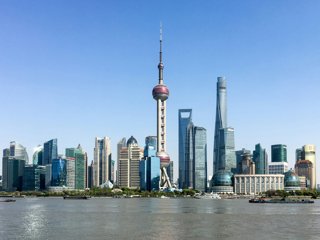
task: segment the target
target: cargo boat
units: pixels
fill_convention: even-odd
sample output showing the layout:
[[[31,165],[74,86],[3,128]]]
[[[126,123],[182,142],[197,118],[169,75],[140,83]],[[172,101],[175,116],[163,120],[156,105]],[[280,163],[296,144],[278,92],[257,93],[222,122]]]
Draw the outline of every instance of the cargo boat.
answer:
[[[89,196],[63,196],[63,199],[68,200],[87,200],[91,197]]]
[[[254,198],[249,200],[249,203],[272,203],[289,204],[301,204],[314,203],[314,201],[309,199],[288,199],[290,198],[274,199],[258,198]]]
[[[0,200],[0,202],[16,202],[16,200],[14,199],[7,199],[3,200]]]

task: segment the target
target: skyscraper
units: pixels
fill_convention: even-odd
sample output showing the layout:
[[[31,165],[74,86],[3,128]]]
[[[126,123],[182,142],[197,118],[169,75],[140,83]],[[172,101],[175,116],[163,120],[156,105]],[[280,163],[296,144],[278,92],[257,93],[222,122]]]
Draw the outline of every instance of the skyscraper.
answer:
[[[184,188],[194,188],[194,142],[194,124],[191,122],[190,122],[187,127],[186,143],[185,160],[185,183],[183,187]]]
[[[67,171],[67,185],[69,188],[78,189],[84,189],[86,186],[86,178],[87,160],[87,156],[86,152],[84,152],[80,144],[79,144],[77,148],[67,148],[66,151],[66,157],[67,163],[66,161]]]
[[[256,174],[267,174],[268,172],[268,160],[266,150],[261,147],[260,143],[255,145],[255,149],[253,152],[253,160],[255,163],[255,170]]]
[[[162,187],[166,187],[171,188],[171,183],[166,171],[166,167],[170,164],[170,158],[166,151],[166,101],[169,96],[169,90],[165,84],[164,86],[163,76],[163,72],[164,66],[162,62],[162,28],[160,28],[160,61],[158,65],[159,75],[159,80],[158,84],[153,89],[152,93],[153,97],[157,102],[157,156],[160,157],[161,172],[160,185]]]
[[[236,159],[235,152],[234,133],[234,129],[232,128],[221,128],[219,132],[219,143],[218,158],[216,161],[216,166],[219,170],[223,170],[230,171],[234,173],[236,170]]]
[[[215,129],[214,138],[214,144],[213,165],[213,174],[220,169],[222,169],[222,167],[218,165],[222,162],[221,161],[219,152],[220,144],[220,129],[222,128],[226,128],[227,126],[227,100],[226,85],[226,81],[224,77],[218,77],[217,80],[218,80],[217,85],[217,90],[216,111]]]
[[[60,156],[56,159],[53,159],[51,165],[52,163],[52,175],[51,186],[58,186],[62,187],[67,185],[67,171],[66,160],[64,157]]]
[[[33,154],[32,163],[35,165],[42,165],[43,159],[43,146],[41,145],[39,145],[33,149]]]
[[[308,187],[310,187],[311,183],[311,181],[313,178],[313,165],[311,161],[307,160],[298,160],[295,165],[295,171],[298,175],[299,176],[304,176],[306,178],[307,186]]]
[[[315,145],[311,144],[308,144],[303,146],[302,156],[303,160],[309,160],[312,164],[313,168],[312,169],[312,176],[310,180],[310,188],[315,189],[317,185],[316,184],[316,149]]]
[[[102,184],[108,182],[106,181],[111,181],[109,173],[111,173],[109,169],[111,164],[111,143],[110,138],[106,137],[103,138],[95,138],[94,159],[94,161],[93,182],[94,186],[99,186]]]
[[[159,190],[160,178],[160,158],[156,156],[157,148],[157,137],[153,136],[148,136],[145,140],[144,157],[140,162],[140,168],[139,166],[140,176],[140,189],[142,190],[153,191],[157,191]]]
[[[271,146],[271,161],[274,162],[287,162],[287,146],[283,144],[276,144]]]
[[[118,174],[119,186],[121,187],[136,188],[140,187],[140,180],[139,169],[140,161],[143,156],[143,149],[138,146],[138,143],[136,139],[132,136],[128,139],[126,147],[122,147],[120,151],[119,165]]]
[[[178,183],[180,188],[183,188],[187,186],[186,181],[186,159],[187,139],[187,130],[188,126],[192,121],[192,109],[181,109],[178,111],[178,115],[179,135],[179,170],[178,174],[179,183]]]
[[[204,192],[207,190],[207,144],[206,129],[202,127],[197,127],[197,125],[194,129],[194,151],[193,149],[194,155],[194,174],[193,179],[194,189]]]
[[[53,159],[58,159],[58,152],[57,139],[53,139],[44,143],[43,150],[43,160],[41,165],[44,165],[51,164]]]
[[[251,151],[250,150],[246,150],[244,147],[242,150],[239,150],[235,152],[236,154],[236,169],[235,173],[238,174],[242,174],[242,163],[243,155],[249,154],[250,155],[251,155]]]
[[[3,190],[8,191],[22,191],[23,181],[24,168],[27,163],[28,163],[28,155],[25,147],[18,143],[13,141],[14,142],[10,142],[10,148],[5,149],[3,150],[2,167],[2,174],[3,180],[2,184]]]
[[[125,137],[123,138],[118,142],[117,147],[117,169],[116,180],[116,184],[119,185],[119,173],[120,165],[119,167],[120,159],[120,152],[123,147],[126,147],[126,139]]]

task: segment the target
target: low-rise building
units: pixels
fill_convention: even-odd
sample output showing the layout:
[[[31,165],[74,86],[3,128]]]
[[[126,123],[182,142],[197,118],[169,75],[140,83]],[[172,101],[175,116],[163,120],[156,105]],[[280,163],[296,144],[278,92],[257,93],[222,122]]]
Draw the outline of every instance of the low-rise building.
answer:
[[[234,175],[234,192],[237,194],[257,194],[268,191],[269,190],[283,190],[284,188],[284,175],[280,174],[268,174],[246,175],[240,175],[236,174],[238,175]]]

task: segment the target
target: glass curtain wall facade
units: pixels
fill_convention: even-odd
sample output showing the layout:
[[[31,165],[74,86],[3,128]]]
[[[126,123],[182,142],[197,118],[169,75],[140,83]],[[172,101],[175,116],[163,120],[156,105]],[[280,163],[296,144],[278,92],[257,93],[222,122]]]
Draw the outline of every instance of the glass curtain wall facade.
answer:
[[[214,141],[213,162],[213,174],[220,169],[222,169],[221,162],[221,155],[219,152],[221,146],[220,139],[220,129],[228,127],[227,126],[227,98],[226,85],[226,81],[224,77],[218,77],[217,80],[217,88],[216,109],[216,115],[215,126]]]
[[[230,171],[234,173],[236,170],[236,157],[235,153],[234,134],[234,129],[232,128],[222,128],[224,129],[220,129],[219,136],[219,144],[220,144],[219,148],[219,152],[218,159],[216,162],[216,166],[219,166],[219,169],[222,170]]]
[[[276,144],[271,146],[271,161],[274,162],[287,162],[287,146],[283,144]]]
[[[235,174],[241,174],[242,172],[242,160],[243,156],[247,154],[251,155],[251,151],[250,150],[246,150],[244,147],[242,150],[239,150],[235,152],[236,156],[236,169]]]
[[[187,186],[186,179],[186,160],[187,140],[187,134],[188,126],[192,121],[192,109],[180,109],[178,112],[179,140],[179,166],[178,177],[179,181],[178,182],[179,188],[183,188]]]
[[[194,126],[192,122],[190,122],[187,127],[187,133],[186,150],[185,155],[186,153],[185,160],[185,184],[184,188],[194,188]]]
[[[2,166],[2,174],[3,178],[2,183],[3,190],[8,191],[22,191],[23,185],[23,178],[24,168],[25,166],[28,162],[28,155],[25,147],[18,143],[13,141],[14,142],[10,142],[10,148],[7,148],[3,150]]]
[[[59,158],[57,159],[53,159],[52,162],[52,177],[51,186],[66,186],[67,182],[67,174],[66,159]]]
[[[34,149],[33,157],[32,159],[32,163],[35,165],[42,165],[43,159],[43,147],[44,146],[40,145],[35,148]]]
[[[194,130],[194,181],[193,179],[194,185],[194,189],[204,192],[207,190],[207,144],[206,129],[201,127],[195,127]]]
[[[43,150],[43,160],[41,165],[44,165],[51,164],[53,159],[57,159],[58,157],[58,152],[57,139],[53,139],[46,142],[44,143]]]
[[[255,149],[253,152],[253,160],[255,163],[255,173],[258,174],[268,174],[268,160],[266,150],[261,147],[260,143],[255,145]]]
[[[156,156],[157,148],[157,137],[155,136],[148,136],[145,140],[144,158],[140,163],[140,175],[143,179],[139,178],[142,184],[143,182],[144,186],[140,185],[140,186],[142,190],[153,191],[157,191],[159,190],[160,178],[160,158]]]
[[[95,138],[94,159],[94,186],[98,186],[111,180],[110,177],[110,173],[111,159],[112,161],[111,154],[111,141],[109,137],[105,137],[103,138]]]

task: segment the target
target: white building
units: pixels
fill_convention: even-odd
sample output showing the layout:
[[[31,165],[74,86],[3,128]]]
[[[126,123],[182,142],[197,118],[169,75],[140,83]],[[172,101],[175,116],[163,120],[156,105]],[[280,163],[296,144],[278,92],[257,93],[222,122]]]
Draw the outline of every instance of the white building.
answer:
[[[237,194],[257,194],[268,191],[269,190],[284,190],[284,175],[280,174],[267,174],[247,175],[240,174],[238,175],[234,175],[234,192]]]
[[[272,162],[268,164],[269,174],[283,174],[289,170],[289,167],[287,162]]]

